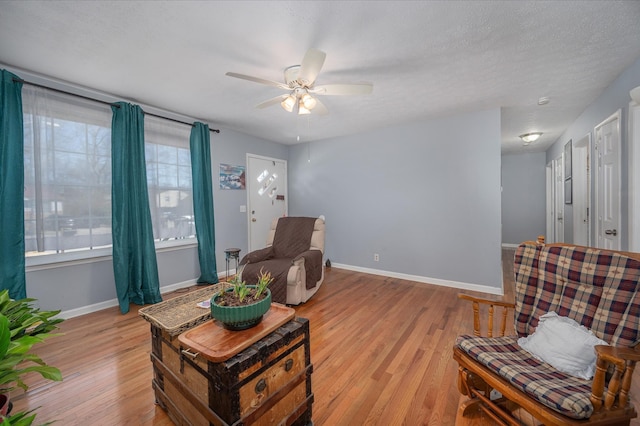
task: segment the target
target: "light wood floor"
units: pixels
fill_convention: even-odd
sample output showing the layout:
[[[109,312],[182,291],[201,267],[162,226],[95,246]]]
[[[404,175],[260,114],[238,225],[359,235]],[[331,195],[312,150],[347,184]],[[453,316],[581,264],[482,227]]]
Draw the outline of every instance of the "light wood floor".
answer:
[[[310,301],[296,309],[298,316],[309,318],[311,329],[312,388],[314,393],[313,418],[315,425],[454,425],[460,397],[455,386],[457,366],[451,355],[455,336],[472,331],[471,309],[465,302],[457,299],[458,290],[332,268],[328,270],[322,287]],[[137,314],[138,307],[133,306],[130,314],[122,315],[114,308],[67,320],[61,326],[62,335],[40,345],[36,350],[48,363],[61,369],[65,381],[51,384],[35,376],[30,378],[31,391],[14,399],[15,410],[38,408],[37,423],[56,420],[62,425],[171,425],[169,418],[155,402],[151,386],[152,370],[149,354],[151,346],[149,324]],[[511,297],[512,275],[510,267],[514,251],[506,249],[503,254],[507,265],[504,269],[507,297]],[[467,424],[492,424],[479,416]],[[170,293],[164,298],[173,297],[195,288]]]

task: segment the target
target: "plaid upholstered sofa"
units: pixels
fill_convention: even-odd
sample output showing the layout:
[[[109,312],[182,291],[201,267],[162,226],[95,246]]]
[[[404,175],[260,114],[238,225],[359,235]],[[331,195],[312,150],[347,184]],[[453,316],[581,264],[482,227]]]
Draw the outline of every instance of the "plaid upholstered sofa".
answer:
[[[454,347],[453,355],[459,366],[458,389],[470,399],[459,408],[462,414],[472,407],[479,408],[501,424],[522,424],[514,415],[523,411],[543,424],[627,424],[638,415],[628,398],[635,364],[640,358],[640,254],[611,251],[563,244],[544,244],[540,241],[522,243],[516,250],[514,266],[515,278],[515,303],[486,300],[466,295],[460,297],[473,301],[474,335],[459,336]],[[521,347],[519,343],[536,332],[542,316],[550,312],[577,322],[576,326],[609,344],[594,346],[595,374],[592,379],[582,378],[563,372]],[[515,335],[505,335],[506,321],[514,317]],[[481,313],[488,317],[489,323],[481,330]],[[494,324],[494,318],[501,319],[500,324]]]

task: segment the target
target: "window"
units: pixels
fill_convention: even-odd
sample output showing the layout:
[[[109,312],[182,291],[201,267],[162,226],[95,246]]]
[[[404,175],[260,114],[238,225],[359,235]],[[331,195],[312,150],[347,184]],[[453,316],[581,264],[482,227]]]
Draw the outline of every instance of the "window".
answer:
[[[25,190],[24,195],[25,238],[25,253],[27,257],[76,252],[75,258],[93,256],[79,253],[112,246],[111,211],[111,131],[112,111],[108,104],[25,84],[23,92]],[[192,195],[191,168],[189,144],[190,129],[188,125],[172,123],[168,120],[145,116],[145,150],[149,199],[155,241],[165,241],[164,245],[180,245],[187,239],[195,243],[195,228]]]
[[[194,239],[196,234],[193,209],[191,164],[189,144],[190,136],[190,127],[183,124],[175,124],[166,120],[145,116],[145,154],[147,165],[147,177],[150,209],[152,218],[154,238],[158,241],[164,241]]]
[[[24,203],[25,231],[25,251],[28,256],[92,249],[111,245],[111,163],[110,159],[111,111],[108,105],[25,85],[23,89],[23,97],[25,188]]]

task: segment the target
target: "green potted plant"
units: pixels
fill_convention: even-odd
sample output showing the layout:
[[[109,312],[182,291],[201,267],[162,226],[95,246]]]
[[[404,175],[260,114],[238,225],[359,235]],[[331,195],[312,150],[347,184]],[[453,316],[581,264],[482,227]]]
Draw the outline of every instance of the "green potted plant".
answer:
[[[248,285],[236,275],[233,279],[229,281],[230,287],[225,287],[218,293],[213,296],[210,304],[212,317],[221,322],[226,329],[237,331],[247,329],[258,325],[261,321],[264,314],[268,311],[271,306],[271,293],[267,286],[274,280],[270,272],[265,272],[261,269],[256,285]]]
[[[0,403],[4,402],[5,407],[0,407],[0,421],[3,425],[27,426],[32,424],[36,415],[33,411],[11,414],[9,396],[11,391],[20,388],[25,391],[29,389],[23,378],[26,374],[34,372],[49,380],[58,381],[62,380],[61,372],[56,368],[48,365],[38,356],[30,352],[32,346],[54,335],[53,332],[64,319],[54,318],[61,311],[42,311],[30,304],[36,299],[11,300],[7,290],[1,290],[0,295]]]

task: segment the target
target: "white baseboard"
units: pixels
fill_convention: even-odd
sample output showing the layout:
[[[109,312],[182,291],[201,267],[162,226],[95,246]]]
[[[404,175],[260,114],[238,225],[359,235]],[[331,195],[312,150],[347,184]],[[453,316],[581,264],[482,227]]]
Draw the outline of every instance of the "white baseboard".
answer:
[[[506,243],[502,243],[502,248],[518,248],[519,246],[519,244]]]
[[[61,312],[57,317],[67,319],[87,314],[116,306],[118,306],[118,299],[112,299],[106,301]],[[196,278],[178,283],[168,285],[160,287],[160,293],[163,294],[168,293],[183,288],[189,287],[197,284]],[[226,278],[224,271],[222,274],[218,273],[220,278]],[[235,274],[235,269],[229,271],[230,275]]]
[[[431,278],[400,273],[367,268],[335,263],[333,263],[332,267],[371,274],[411,281],[442,286],[497,295],[503,295],[503,289],[484,285]],[[118,306],[118,299],[110,300],[82,307],[61,312],[58,316],[59,318],[68,319],[113,307]],[[195,279],[160,287],[161,294],[168,293],[183,288],[189,287],[197,284],[196,279]],[[230,270],[228,274],[232,275],[236,273],[235,270]],[[223,273],[219,274],[220,279],[227,276]]]
[[[371,274],[411,281],[459,289],[479,292],[503,296],[504,294],[502,287],[498,288],[489,286],[470,283],[466,283],[448,280],[437,279],[394,272],[360,267],[336,263],[332,263],[332,267]]]

